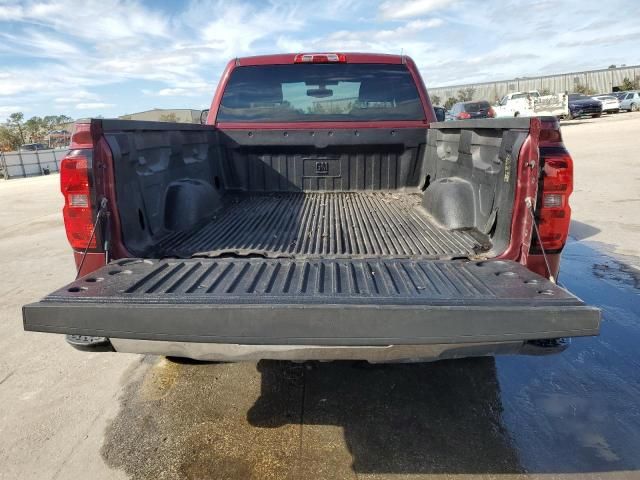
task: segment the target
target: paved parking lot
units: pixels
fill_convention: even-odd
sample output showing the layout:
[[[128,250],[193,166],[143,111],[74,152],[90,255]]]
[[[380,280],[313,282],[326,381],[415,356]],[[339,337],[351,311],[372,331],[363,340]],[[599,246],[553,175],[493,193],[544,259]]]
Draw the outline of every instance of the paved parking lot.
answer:
[[[466,478],[640,478],[640,299],[640,237],[640,114],[623,115],[563,123],[563,136],[575,160],[572,237],[563,257],[561,282],[586,301],[604,308],[602,336],[577,340],[564,354],[550,357],[505,357],[410,365],[372,366],[360,363],[295,364],[280,362],[229,364],[175,363],[162,358],[119,354],[85,354],[69,348],[59,336],[22,332],[20,308],[73,278],[74,268],[60,218],[61,199],[56,176],[0,182],[0,479],[159,478]]]

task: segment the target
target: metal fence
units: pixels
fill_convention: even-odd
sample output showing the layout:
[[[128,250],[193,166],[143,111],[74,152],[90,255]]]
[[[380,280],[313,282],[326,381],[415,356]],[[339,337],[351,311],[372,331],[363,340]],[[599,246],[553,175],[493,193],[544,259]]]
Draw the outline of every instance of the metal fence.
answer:
[[[59,171],[60,163],[63,158],[68,151],[68,147],[59,149],[53,149],[23,152],[6,152],[0,153],[0,178],[10,179],[13,178],[21,178],[46,174]]]
[[[606,93],[622,86],[624,78],[631,80],[640,78],[640,65],[578,72],[523,78],[491,82],[464,84],[441,87],[433,87],[428,89],[431,97],[438,96],[442,105],[450,97],[456,98],[460,90],[468,88],[474,89],[473,100],[487,100],[491,102],[498,100],[508,93],[521,91],[540,90],[547,90],[554,93],[574,92],[578,86],[586,87],[598,93]]]

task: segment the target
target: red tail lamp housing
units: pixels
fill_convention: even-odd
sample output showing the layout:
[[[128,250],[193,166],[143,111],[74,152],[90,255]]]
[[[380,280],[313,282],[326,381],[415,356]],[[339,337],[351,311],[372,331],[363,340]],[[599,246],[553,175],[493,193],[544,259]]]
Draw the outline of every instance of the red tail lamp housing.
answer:
[[[62,160],[60,166],[60,177],[61,191],[65,199],[65,204],[63,210],[63,215],[66,233],[69,242],[74,249],[83,250],[87,248],[94,249],[97,245],[96,237],[91,238],[93,227],[93,211],[91,199],[89,180],[88,159],[85,155],[72,153]]]
[[[462,112],[458,114],[456,118],[460,120],[469,119],[471,118],[471,115],[467,112]]]
[[[539,194],[537,217],[540,238],[535,240],[532,246],[534,251],[540,251],[540,242],[545,251],[554,252],[560,251],[565,245],[568,235],[570,225],[571,209],[569,205],[569,197],[573,190],[573,163],[569,154],[565,151],[556,151],[545,153],[543,148],[540,155],[543,163],[542,171],[541,190]]]

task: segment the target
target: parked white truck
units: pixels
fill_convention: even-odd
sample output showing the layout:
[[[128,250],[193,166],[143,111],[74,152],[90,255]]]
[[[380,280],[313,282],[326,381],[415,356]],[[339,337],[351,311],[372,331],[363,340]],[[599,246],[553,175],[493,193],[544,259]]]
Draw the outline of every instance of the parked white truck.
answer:
[[[564,117],[568,115],[568,96],[566,93],[560,94],[542,95],[536,90],[524,92],[515,92],[505,95],[494,108],[496,118],[515,117],[552,116],[559,118]]]

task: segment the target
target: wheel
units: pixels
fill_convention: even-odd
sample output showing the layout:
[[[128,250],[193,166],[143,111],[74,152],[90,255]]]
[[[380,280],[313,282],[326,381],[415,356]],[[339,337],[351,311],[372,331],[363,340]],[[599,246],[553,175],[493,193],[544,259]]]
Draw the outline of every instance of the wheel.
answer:
[[[631,111],[635,112],[638,111],[638,107],[639,108],[637,104],[636,103],[632,103],[631,106]]]
[[[590,116],[593,118],[600,118],[602,114],[595,114]]]

